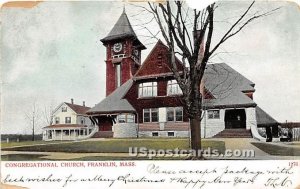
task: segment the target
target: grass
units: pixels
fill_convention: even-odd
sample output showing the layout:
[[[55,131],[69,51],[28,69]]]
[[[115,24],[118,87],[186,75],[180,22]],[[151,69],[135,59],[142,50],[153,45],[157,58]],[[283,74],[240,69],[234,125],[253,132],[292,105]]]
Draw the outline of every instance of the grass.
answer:
[[[280,146],[272,144],[266,143],[264,143],[252,142],[253,145],[267,153],[271,155],[282,156],[300,156],[300,149],[299,147],[287,146]]]
[[[189,149],[189,143],[188,139],[149,139],[145,140],[141,139],[109,139],[111,140],[97,141],[84,141],[67,143],[40,145],[29,146],[17,147],[6,148],[5,151],[23,151],[46,152],[57,152],[80,153],[126,153],[129,151],[129,147],[145,147],[148,149],[177,149],[175,148],[182,149]],[[217,149],[220,153],[224,153],[225,149],[225,143],[221,141],[203,140],[202,143],[202,147],[205,149],[209,147],[212,149]],[[39,142],[35,144],[40,144]]]
[[[49,144],[49,142],[45,141],[24,141],[22,142],[8,142],[10,143],[5,142],[1,142],[1,146],[2,150],[4,148],[9,148],[18,146],[33,145],[45,144]],[[52,142],[55,143],[62,143],[66,141],[54,141],[56,142]]]

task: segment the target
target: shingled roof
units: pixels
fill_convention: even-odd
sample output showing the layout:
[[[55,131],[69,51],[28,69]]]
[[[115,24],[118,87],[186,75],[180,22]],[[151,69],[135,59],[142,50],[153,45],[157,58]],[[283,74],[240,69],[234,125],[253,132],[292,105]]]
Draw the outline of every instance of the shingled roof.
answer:
[[[85,115],[86,113],[90,108],[90,107],[83,106],[75,104],[64,102],[64,103],[72,109],[75,113]]]
[[[88,111],[87,110],[87,114],[106,114],[110,113],[129,112],[135,112],[135,110],[132,106],[127,100],[123,98],[131,87],[133,83],[133,81],[134,80],[130,79],[108,96],[99,103],[92,108]]]
[[[206,89],[215,97],[214,99],[204,100],[205,104],[204,104],[206,108],[229,107],[237,108],[238,107],[255,107],[256,103],[250,98],[243,93],[244,92],[252,91],[253,92],[255,91],[254,86],[255,84],[223,62],[219,64],[208,64],[204,76],[204,81]]]
[[[269,126],[276,126],[280,124],[272,117],[258,106],[256,108],[256,115],[257,125],[258,127]]]
[[[121,39],[127,37],[131,37],[135,39],[135,41],[136,45],[142,49],[146,49],[146,47],[138,40],[137,36],[134,31],[132,27],[125,11],[125,9],[118,20],[109,33],[105,38],[101,39],[101,42],[105,43],[108,41]]]

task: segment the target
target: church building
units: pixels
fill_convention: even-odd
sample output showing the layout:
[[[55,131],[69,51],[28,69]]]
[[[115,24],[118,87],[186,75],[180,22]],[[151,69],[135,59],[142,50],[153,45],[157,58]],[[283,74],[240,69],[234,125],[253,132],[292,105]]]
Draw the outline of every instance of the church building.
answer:
[[[167,58],[168,48],[163,42],[159,40],[143,62],[141,62],[141,51],[146,49],[135,33],[124,10],[120,17],[107,36],[100,40],[106,48],[106,98],[86,112],[93,123],[99,127],[97,134],[98,137],[130,138],[139,137],[189,137],[189,119],[184,105],[182,99],[182,92],[175,79],[171,70],[171,65]],[[205,138],[212,137],[252,137],[263,140],[258,128],[263,119],[266,123],[261,125],[261,127],[272,127],[276,128],[278,124],[273,118],[259,108],[253,100],[253,95],[255,91],[255,84],[223,62],[222,64],[208,64],[204,76],[202,89],[204,94],[204,111],[203,118],[201,122],[201,136]],[[184,67],[178,59],[177,64],[179,69]],[[260,113],[259,117],[256,112]]]

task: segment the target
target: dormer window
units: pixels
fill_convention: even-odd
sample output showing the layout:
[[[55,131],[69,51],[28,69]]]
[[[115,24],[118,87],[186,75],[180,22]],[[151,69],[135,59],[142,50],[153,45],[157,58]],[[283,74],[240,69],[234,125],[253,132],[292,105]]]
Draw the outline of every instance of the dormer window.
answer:
[[[147,83],[143,83],[139,84],[139,97],[152,97],[157,96],[157,82],[145,82]]]

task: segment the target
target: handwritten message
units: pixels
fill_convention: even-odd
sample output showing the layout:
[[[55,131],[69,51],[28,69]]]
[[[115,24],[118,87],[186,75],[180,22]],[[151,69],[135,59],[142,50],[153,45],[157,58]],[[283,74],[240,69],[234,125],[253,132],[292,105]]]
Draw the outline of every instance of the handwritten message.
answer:
[[[229,163],[214,163],[207,161],[194,161],[186,162],[182,161],[166,162],[148,162],[104,162],[113,166],[97,166],[103,163],[80,162],[74,163],[74,167],[62,167],[63,164],[57,164],[47,171],[41,167],[37,168],[31,167],[25,169],[31,169],[35,170],[35,174],[28,172],[23,172],[24,168],[18,167],[10,168],[2,172],[2,183],[24,186],[29,186],[33,188],[42,184],[51,188],[80,188],[83,186],[101,186],[101,188],[119,188],[123,186],[132,187],[152,186],[156,188],[196,188],[200,189],[205,188],[215,188],[216,186],[224,188],[244,188],[252,186],[256,188],[292,188],[299,185],[299,166],[290,162],[278,163],[273,163],[267,160],[265,166],[260,166],[262,161],[253,161],[243,164],[232,161]],[[54,171],[57,169],[63,169],[63,171]]]

